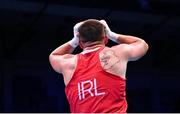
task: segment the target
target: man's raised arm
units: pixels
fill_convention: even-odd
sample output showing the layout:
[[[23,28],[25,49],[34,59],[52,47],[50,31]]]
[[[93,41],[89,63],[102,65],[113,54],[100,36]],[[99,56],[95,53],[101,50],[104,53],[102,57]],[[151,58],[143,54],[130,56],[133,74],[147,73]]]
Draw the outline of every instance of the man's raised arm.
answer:
[[[51,65],[55,71],[61,73],[61,68],[63,65],[62,66],[63,62],[62,61],[70,55],[67,54],[71,54],[74,50],[79,44],[78,31],[78,29],[82,23],[82,22],[78,23],[74,26],[74,35],[73,39],[65,43],[54,50],[49,56],[49,60]]]
[[[132,61],[136,60],[140,58],[144,55],[145,55],[148,49],[149,48],[147,43],[144,40],[134,36],[126,35],[118,34],[114,32],[111,31],[109,27],[105,21],[106,20],[100,20],[100,21],[105,27],[107,37],[111,40],[121,45],[115,47],[117,48],[121,48],[122,51],[122,48],[127,55],[129,60]]]

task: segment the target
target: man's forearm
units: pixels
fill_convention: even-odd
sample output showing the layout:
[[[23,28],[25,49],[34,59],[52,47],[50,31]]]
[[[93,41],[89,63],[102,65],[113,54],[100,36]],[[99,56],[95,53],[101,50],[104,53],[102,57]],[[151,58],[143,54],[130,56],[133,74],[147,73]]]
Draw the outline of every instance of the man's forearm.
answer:
[[[148,49],[149,48],[148,45],[144,40],[134,36],[124,35],[119,34],[118,38],[117,36],[117,41],[120,43],[128,44],[137,48],[137,47],[143,50],[144,50],[145,53]]]
[[[50,55],[60,55],[69,54],[73,52],[75,48],[73,48],[68,42],[64,44],[54,50]]]
[[[80,22],[76,24],[73,28],[74,36],[71,40],[64,44],[59,47],[53,51],[50,55],[58,55],[71,54],[74,50],[79,44],[78,29],[82,24],[84,22]]]
[[[129,44],[140,42],[145,41],[139,38],[134,36],[127,35],[117,34],[119,35],[116,40],[117,40],[118,43],[122,43]]]
[[[144,41],[142,39],[132,36],[126,35],[118,34],[112,31],[111,30],[105,20],[100,20],[100,24],[101,23],[105,26],[106,36],[111,40],[119,44],[121,43],[130,44],[141,41]]]

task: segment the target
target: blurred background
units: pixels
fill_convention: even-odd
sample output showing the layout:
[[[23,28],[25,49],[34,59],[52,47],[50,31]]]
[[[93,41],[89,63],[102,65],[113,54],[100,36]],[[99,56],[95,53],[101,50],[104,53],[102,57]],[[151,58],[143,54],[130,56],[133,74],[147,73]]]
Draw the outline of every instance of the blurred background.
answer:
[[[180,0],[95,0],[13,0],[0,0],[0,112],[69,112],[69,106],[64,91],[64,84],[62,75],[55,72],[51,67],[48,60],[48,56],[55,48],[68,41],[73,37],[73,26],[80,21],[91,18],[98,19],[105,19],[113,32],[132,35],[140,37],[146,41],[149,45],[149,51],[143,58],[135,62],[130,62],[127,71],[127,100],[129,105],[128,112],[180,112],[180,77],[179,73],[180,43]],[[74,53],[77,53],[83,51],[78,47]],[[107,46],[115,45],[110,41]]]

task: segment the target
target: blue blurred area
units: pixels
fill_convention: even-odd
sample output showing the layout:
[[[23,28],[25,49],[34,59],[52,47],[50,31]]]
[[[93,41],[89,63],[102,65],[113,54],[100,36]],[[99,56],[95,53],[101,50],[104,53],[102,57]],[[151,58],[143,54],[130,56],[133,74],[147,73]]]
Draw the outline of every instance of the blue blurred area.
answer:
[[[143,38],[149,45],[149,51],[143,58],[138,61],[129,63],[127,71],[127,98],[129,107],[127,112],[134,112],[138,113],[143,112],[180,112],[179,62],[180,54],[179,40],[180,18],[179,0],[125,0],[118,4],[117,1],[101,1],[92,0],[90,2],[78,0],[73,2],[70,0],[50,0],[8,0],[6,1],[0,1],[0,112],[69,112],[69,106],[64,91],[65,86],[63,80],[63,76],[55,72],[51,67],[48,60],[49,54],[57,47],[69,40],[73,37],[73,26],[78,22],[89,18],[104,19],[106,20],[112,30],[119,33],[134,35]],[[78,47],[74,53],[78,53],[82,50]],[[107,46],[111,46],[116,45],[110,41]]]

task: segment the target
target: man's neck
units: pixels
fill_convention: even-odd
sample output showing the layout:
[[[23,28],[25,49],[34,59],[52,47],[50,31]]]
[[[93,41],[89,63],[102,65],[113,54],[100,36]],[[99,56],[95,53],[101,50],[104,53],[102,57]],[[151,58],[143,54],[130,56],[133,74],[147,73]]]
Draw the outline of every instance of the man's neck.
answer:
[[[104,47],[105,45],[101,42],[94,42],[92,43],[86,43],[86,47],[82,50],[90,50],[100,47]]]
[[[83,49],[84,51],[87,50],[92,50],[100,47],[104,47],[106,45],[100,44],[98,45],[89,46]]]
[[[102,47],[105,47],[105,45],[99,44],[101,45],[96,45],[89,47],[84,48],[83,50],[84,51],[80,53],[84,54],[89,53],[97,50]]]

